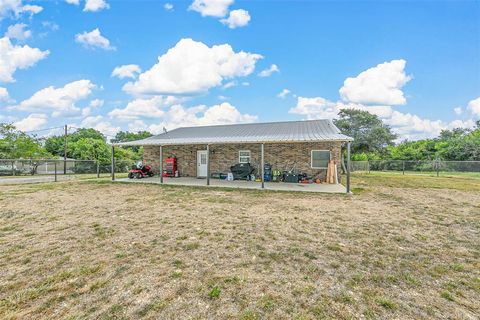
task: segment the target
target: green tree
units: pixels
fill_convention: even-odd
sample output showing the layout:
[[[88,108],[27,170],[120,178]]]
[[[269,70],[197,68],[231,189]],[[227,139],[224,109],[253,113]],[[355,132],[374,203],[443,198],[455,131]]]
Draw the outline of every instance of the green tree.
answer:
[[[82,139],[86,139],[101,140],[105,142],[106,138],[103,134],[96,130],[91,128],[83,128],[72,133],[67,135],[67,157],[74,158],[74,144],[78,141]],[[45,141],[45,149],[52,154],[61,157],[64,155],[64,135],[59,135],[50,137]]]
[[[7,159],[5,158],[14,159],[22,158],[27,159],[35,159],[51,157],[51,154],[48,153],[42,145],[41,141],[36,137],[32,137],[21,131],[16,129],[13,124],[0,123],[0,158]]]
[[[121,131],[116,134],[115,139],[111,139],[113,143],[124,142],[139,140],[147,138],[152,136],[151,132],[145,131],[133,132],[125,131]],[[131,150],[134,152],[135,159],[139,159],[143,158],[143,147],[139,146],[133,146],[129,147],[125,147],[126,149]]]
[[[354,140],[351,146],[353,154],[366,154],[370,158],[376,158],[388,154],[388,147],[394,145],[394,141],[397,137],[397,135],[393,133],[390,127],[382,122],[377,116],[365,111],[353,109],[344,109],[339,112],[339,119],[334,120],[335,125],[340,129],[342,133],[355,139]]]

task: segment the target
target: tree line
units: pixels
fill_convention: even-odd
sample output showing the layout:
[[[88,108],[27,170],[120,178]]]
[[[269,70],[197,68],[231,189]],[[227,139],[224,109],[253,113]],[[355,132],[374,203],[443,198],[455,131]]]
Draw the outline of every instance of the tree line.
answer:
[[[413,141],[404,140],[398,143],[398,135],[377,116],[366,111],[350,109],[345,109],[339,112],[339,118],[334,121],[335,125],[345,134],[354,138],[351,147],[353,160],[433,160],[437,159],[451,161],[480,160],[480,120],[476,122],[476,127],[472,129],[466,129],[458,128],[450,130],[443,130],[438,137]],[[0,123],[0,159],[19,159],[59,158],[64,156],[64,135],[58,135],[45,138],[30,135],[15,128],[12,124]],[[84,128],[67,135],[67,158],[82,160],[96,160],[102,163],[110,163],[111,150],[104,135],[98,131],[90,128]],[[116,159],[135,161],[143,158],[143,147],[127,147],[116,150]],[[151,132],[143,131],[137,132],[119,131],[111,142],[124,142],[142,139],[152,136]]]
[[[476,122],[476,127],[472,129],[457,128],[450,130],[442,130],[439,136],[434,138],[411,141],[405,140],[397,143],[399,136],[393,132],[392,128],[381,121],[379,117],[368,112],[360,110],[349,109],[345,109],[339,112],[339,118],[334,121],[335,125],[345,134],[354,138],[351,148],[353,160],[425,160],[464,161],[480,161],[480,120]]]
[[[44,138],[34,135],[30,135],[17,129],[12,124],[0,123],[0,159],[52,159],[63,158],[64,154],[65,135],[56,135]],[[95,160],[101,163],[109,163],[111,160],[111,148],[107,142],[107,138],[100,132],[94,129],[88,128],[82,128],[73,133],[67,135],[67,158],[79,160]],[[117,160],[126,160],[133,161],[143,159],[143,147],[129,147],[127,148],[117,148],[115,156]],[[134,132],[119,131],[111,142],[123,142],[144,139],[153,135],[147,131]]]

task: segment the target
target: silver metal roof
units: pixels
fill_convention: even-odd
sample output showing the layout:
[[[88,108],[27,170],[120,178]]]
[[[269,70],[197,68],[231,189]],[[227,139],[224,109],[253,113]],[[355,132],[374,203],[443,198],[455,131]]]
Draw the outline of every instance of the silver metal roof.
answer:
[[[329,120],[323,120],[294,121],[282,122],[258,123],[223,125],[187,127],[179,128],[141,140],[112,144],[118,146],[164,145],[208,144],[243,143],[262,143],[275,142],[279,143],[290,142],[331,141],[353,141],[353,139],[341,133],[339,129]]]

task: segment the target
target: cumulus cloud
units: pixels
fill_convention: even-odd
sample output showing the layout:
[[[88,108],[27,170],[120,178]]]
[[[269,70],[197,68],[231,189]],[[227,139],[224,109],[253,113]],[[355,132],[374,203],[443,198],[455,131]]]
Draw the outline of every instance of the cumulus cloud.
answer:
[[[80,4],[80,0],[64,0],[69,4],[78,5]]]
[[[8,101],[10,99],[9,94],[7,89],[3,87],[0,87],[0,101]]]
[[[14,122],[14,126],[19,130],[24,131],[29,131],[36,130],[40,128],[45,124],[47,123],[48,119],[47,115],[44,114],[34,113],[32,114],[31,114],[25,118],[16,122]]]
[[[227,13],[231,4],[233,4],[234,0],[194,0],[192,4],[189,6],[189,10],[192,10],[198,12],[203,16],[220,17],[224,17]]]
[[[83,11],[88,12],[95,12],[100,11],[104,9],[109,9],[110,7],[108,3],[104,0],[86,0],[84,9],[83,10]]]
[[[83,128],[92,128],[99,131],[104,134],[108,137],[112,137],[116,135],[116,133],[120,131],[120,127],[112,125],[108,120],[105,120],[103,116],[99,115],[97,116],[90,116],[83,119],[79,126]]]
[[[288,113],[304,115],[308,120],[317,119],[332,119],[336,117],[339,110],[337,105],[333,102],[321,97],[314,97],[310,98],[306,97],[298,97],[296,106],[290,109]]]
[[[169,3],[165,3],[164,5],[164,9],[167,11],[173,11],[174,7],[173,4]]]
[[[5,37],[7,37],[11,39],[16,39],[22,41],[23,41],[31,37],[32,33],[31,31],[27,29],[27,25],[23,23],[20,23],[9,26],[6,33],[5,32]]]
[[[389,105],[404,105],[406,102],[402,89],[405,84],[411,79],[411,76],[406,75],[405,71],[406,61],[402,59],[382,63],[374,67],[362,72],[357,77],[345,79],[343,87],[339,91],[342,100],[348,102],[364,104]]]
[[[230,11],[228,18],[223,19],[219,20],[224,24],[227,25],[230,29],[234,29],[239,27],[243,27],[247,25],[251,19],[251,18],[248,11],[243,9],[236,9],[238,10],[234,10]]]
[[[8,37],[4,37],[0,39],[0,82],[14,82],[13,75],[17,69],[26,69],[35,65],[39,61],[47,57],[49,53],[49,50],[42,51],[37,48],[32,48],[27,45],[22,46],[18,45],[13,45]]]
[[[258,75],[260,77],[268,77],[272,75],[274,73],[279,73],[280,71],[277,65],[276,64],[272,64],[269,68],[266,69],[261,71]]]
[[[155,96],[155,97],[144,99],[146,98],[139,98],[129,102],[125,108],[116,108],[109,112],[109,117],[125,120],[133,120],[143,118],[161,118],[164,114],[164,108],[180,102],[180,99],[172,96]]]
[[[150,69],[139,75],[138,80],[134,82],[130,82],[124,85],[123,90],[132,94],[190,94],[207,92],[210,88],[220,86],[224,79],[231,79],[237,77],[247,76],[253,72],[255,68],[256,61],[262,58],[262,55],[243,52],[234,52],[230,44],[216,45],[209,47],[202,42],[198,42],[191,39],[181,39],[174,47],[170,49],[163,55],[158,58],[158,62]]]
[[[468,104],[468,108],[471,113],[479,117],[480,117],[480,97],[479,97],[475,99],[470,101]]]
[[[158,133],[162,132],[163,128],[172,129],[180,127],[206,125],[214,125],[240,123],[249,123],[257,121],[257,116],[242,113],[228,102],[223,102],[223,103],[209,107],[203,105],[186,108],[181,105],[175,105],[168,109],[162,117],[162,122],[158,124],[150,125],[149,130],[154,133]]]
[[[81,110],[81,115],[84,117],[89,116],[94,108],[95,109],[102,107],[104,104],[104,100],[99,99],[95,99],[91,101],[90,101],[89,105]]]
[[[75,104],[91,95],[92,91],[96,86],[89,80],[79,80],[66,84],[65,86],[58,88],[51,86],[40,90],[35,93],[29,98],[23,101],[18,105],[11,108],[15,110],[26,111],[43,111],[41,112],[52,111],[52,116],[57,116],[69,114],[77,114],[80,112],[80,108]]]
[[[136,78],[137,73],[138,73],[142,72],[139,66],[135,64],[131,64],[127,65],[124,65],[115,67],[111,75],[113,77],[118,77],[119,79],[130,78]]]
[[[460,115],[463,113],[463,108],[461,107],[456,107],[453,109],[455,114]]]
[[[24,5],[22,0],[0,0],[0,20],[7,17],[19,18],[21,14],[27,13],[31,15],[41,12],[43,8],[37,5]]]
[[[75,34],[75,42],[82,44],[86,48],[92,49],[99,48],[105,50],[116,50],[116,48],[110,45],[110,41],[108,39],[101,35],[99,28],[97,28],[89,32],[84,32],[80,34]]]
[[[292,92],[288,89],[284,89],[279,93],[278,92],[277,97],[283,99]]]

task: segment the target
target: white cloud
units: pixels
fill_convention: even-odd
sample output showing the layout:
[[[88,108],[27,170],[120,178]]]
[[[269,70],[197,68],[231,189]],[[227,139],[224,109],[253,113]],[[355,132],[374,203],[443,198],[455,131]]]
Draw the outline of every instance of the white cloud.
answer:
[[[55,31],[59,29],[59,25],[52,21],[42,21],[42,26],[45,28],[49,29],[53,31]]]
[[[3,87],[0,87],[0,101],[8,101],[10,99],[9,94],[7,89]]]
[[[93,99],[95,100],[90,101],[89,105],[81,110],[81,115],[84,117],[86,117],[90,115],[93,109],[96,109],[102,107],[104,104],[104,100],[97,99]]]
[[[165,96],[154,96],[154,97],[145,99],[143,98],[139,98],[129,102],[126,107],[122,109],[116,108],[109,112],[109,117],[125,120],[129,120],[142,118],[161,118],[164,114],[164,108],[180,102],[181,100],[178,98],[171,96],[163,97]]]
[[[141,72],[141,70],[139,66],[135,64],[131,64],[127,65],[124,65],[115,67],[111,75],[113,77],[118,77],[119,79],[128,78],[136,78],[136,74]]]
[[[22,0],[0,0],[0,20],[6,17],[10,17],[19,18],[22,13],[27,13],[32,15],[40,12],[44,9],[37,5],[24,5]]]
[[[95,12],[100,11],[104,9],[109,9],[110,7],[108,3],[104,0],[86,0],[85,6],[83,10],[83,11],[87,12]]]
[[[472,114],[473,114],[480,117],[480,97],[479,97],[475,99],[470,101],[468,104],[468,108]]]
[[[5,37],[7,37],[11,39],[16,39],[22,41],[27,39],[31,37],[32,33],[31,31],[27,29],[27,25],[23,23],[20,23],[9,26],[6,33],[5,32]]]
[[[78,5],[80,4],[80,0],[64,0],[69,4]]]
[[[164,5],[164,9],[167,11],[173,11],[174,7],[173,4],[169,3],[165,3]]]
[[[406,75],[405,70],[406,61],[402,59],[398,60],[393,60],[389,62],[385,62],[360,73],[356,78],[347,78],[344,82],[343,86],[339,91],[343,101],[363,104],[386,105],[404,105],[406,102],[402,89],[405,84],[412,78]]]
[[[27,45],[22,46],[18,45],[12,45],[9,38],[4,37],[0,39],[0,82],[14,82],[13,75],[17,69],[26,69],[35,65],[39,61],[47,57],[49,53],[49,50],[43,51],[37,48],[32,48]]]
[[[284,89],[279,93],[278,92],[277,97],[283,99],[292,92],[288,89]]]
[[[453,109],[455,114],[460,115],[463,113],[463,108],[461,107],[456,107]]]
[[[35,130],[40,128],[45,124],[47,123],[48,119],[47,115],[44,114],[34,113],[21,120],[14,123],[14,125],[18,130],[25,131],[30,131]]]
[[[227,89],[232,87],[237,86],[238,82],[237,84],[237,81],[233,81],[235,80],[227,82],[222,86],[222,89],[226,90]]]
[[[238,27],[243,27],[247,25],[251,19],[249,12],[243,9],[236,9],[238,10],[234,10],[230,11],[228,18],[225,18],[220,20],[223,24],[227,25],[230,29],[234,29]]]
[[[104,100],[99,99],[95,99],[90,102],[89,107],[94,108],[99,108],[103,106],[104,104]]]
[[[137,132],[141,131],[148,130],[148,127],[146,123],[142,120],[132,120],[134,121],[129,121],[128,126],[128,130],[131,132]]]
[[[181,105],[175,105],[166,111],[162,118],[162,122],[158,124],[150,125],[149,130],[154,133],[161,133],[164,127],[170,130],[175,128],[188,126],[211,125],[242,123],[249,123],[257,121],[257,116],[246,114],[242,114],[233,106],[227,102],[223,102],[223,103],[209,107],[202,105],[189,108],[186,108]]]
[[[98,27],[90,32],[84,32],[80,34],[75,34],[75,41],[81,44],[85,47],[90,49],[99,48],[106,50],[116,50],[116,48],[110,45],[110,41],[102,35]]]
[[[192,10],[198,12],[203,16],[219,17],[223,17],[228,13],[229,7],[235,0],[194,0],[192,4],[189,6],[189,10]]]
[[[46,112],[47,111],[53,111],[52,116],[58,116],[68,114],[77,114],[81,111],[76,105],[76,103],[88,97],[96,86],[89,80],[79,80],[67,84],[59,89],[52,86],[42,89],[33,94],[31,97],[23,101],[18,105],[11,108],[15,110],[27,111],[29,110]]]
[[[276,64],[272,64],[269,68],[266,69],[261,71],[258,75],[258,76],[263,77],[268,77],[272,75],[274,73],[279,73],[280,71],[277,65]]]
[[[308,97],[297,97],[297,105],[289,110],[289,113],[304,115],[308,120],[315,119],[332,119],[336,117],[339,110],[336,104],[324,98],[320,97],[306,98]]]
[[[262,55],[243,52],[234,52],[231,46],[227,44],[217,45],[210,47],[201,42],[197,42],[191,39],[182,39],[172,48],[166,53],[158,58],[158,63],[144,73],[140,74],[137,81],[127,83],[123,88],[124,91],[134,94],[191,94],[205,92],[213,87],[220,86],[224,79],[228,79],[250,75],[254,70],[256,61],[262,58]]]
[[[105,120],[103,116],[99,115],[97,116],[91,116],[87,117],[81,122],[79,126],[83,128],[92,128],[99,131],[104,134],[108,137],[112,137],[115,136],[118,131],[120,131],[120,127],[116,126],[113,126],[110,122]]]
[[[468,120],[464,121],[460,120],[455,120],[450,122],[446,122],[439,120],[433,120],[420,118],[419,116],[408,113],[402,113],[397,111],[393,111],[391,117],[385,120],[385,123],[392,126],[394,132],[400,134],[402,139],[406,138],[413,139],[417,139],[430,138],[438,136],[442,130],[446,129],[463,128],[472,128],[475,124],[473,120]]]

